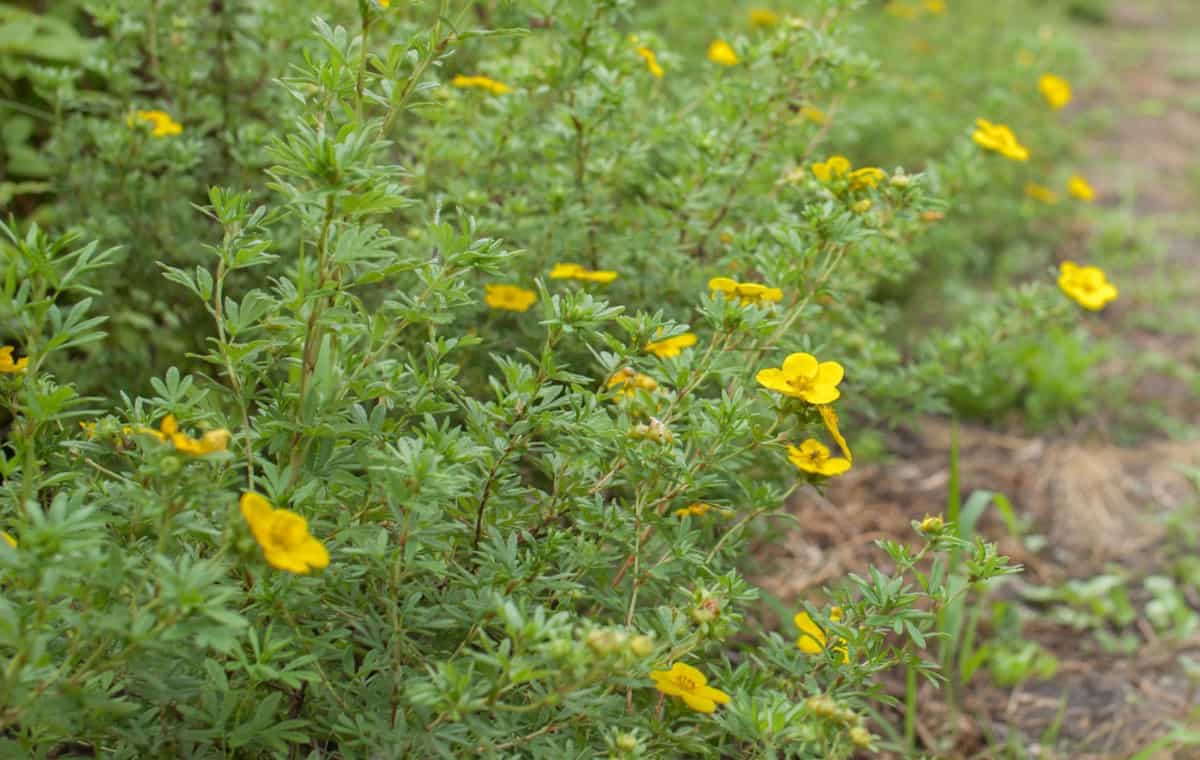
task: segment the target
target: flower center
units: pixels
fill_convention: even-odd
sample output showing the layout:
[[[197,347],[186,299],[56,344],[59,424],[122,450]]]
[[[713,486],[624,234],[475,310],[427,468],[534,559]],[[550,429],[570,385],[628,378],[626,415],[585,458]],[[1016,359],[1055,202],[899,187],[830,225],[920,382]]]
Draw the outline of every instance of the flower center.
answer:
[[[690,677],[681,675],[677,677],[677,684],[683,689],[689,691],[694,691],[698,688],[696,682]]]
[[[814,386],[814,379],[806,376],[793,376],[786,379],[787,384],[798,391],[810,391]]]

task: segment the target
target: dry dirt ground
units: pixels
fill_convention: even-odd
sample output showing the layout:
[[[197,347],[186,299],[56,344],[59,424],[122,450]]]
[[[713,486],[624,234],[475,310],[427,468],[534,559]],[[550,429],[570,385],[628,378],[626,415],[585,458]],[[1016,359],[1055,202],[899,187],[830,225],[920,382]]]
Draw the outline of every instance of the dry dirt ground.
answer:
[[[1096,324],[1097,333],[1116,339],[1122,348],[1102,371],[1115,375],[1133,373],[1132,407],[1058,437],[1014,436],[966,426],[961,431],[962,491],[987,490],[1006,494],[1035,532],[1049,539],[1038,552],[1008,534],[998,520],[984,523],[983,531],[1025,569],[1018,583],[1050,587],[1115,568],[1137,578],[1161,568],[1165,547],[1164,514],[1200,503],[1200,497],[1180,467],[1200,468],[1200,402],[1194,380],[1170,366],[1200,367],[1200,47],[1200,0],[1138,0],[1114,4],[1108,23],[1080,28],[1101,70],[1072,107],[1079,114],[1108,114],[1111,124],[1089,145],[1087,174],[1101,191],[1100,203],[1127,208],[1131,224],[1150,229],[1161,250],[1148,261],[1112,265],[1123,296]],[[955,730],[947,733],[944,698],[932,689],[922,692],[918,735],[928,756],[951,758],[1021,758],[1128,759],[1180,724],[1197,730],[1196,687],[1179,669],[1177,655],[1200,656],[1200,635],[1185,641],[1163,641],[1145,621],[1132,627],[1143,643],[1133,655],[1106,653],[1089,635],[1055,623],[1032,608],[1023,633],[1053,653],[1061,665],[1053,679],[1002,690],[981,673],[968,686]],[[831,483],[825,494],[807,493],[793,508],[804,529],[774,549],[770,572],[757,581],[785,601],[810,596],[823,584],[885,558],[873,543],[880,538],[913,539],[910,521],[944,509],[949,481],[950,426],[943,420],[931,420],[891,438],[891,463],[860,467]],[[1177,423],[1174,441],[1161,434],[1132,448],[1114,444],[1113,426],[1144,409]],[[1200,758],[1200,745],[1154,749],[1148,758]],[[1057,738],[1052,746],[1039,746],[1048,730]],[[1194,589],[1189,604],[1200,609]],[[899,677],[895,695],[904,696]]]

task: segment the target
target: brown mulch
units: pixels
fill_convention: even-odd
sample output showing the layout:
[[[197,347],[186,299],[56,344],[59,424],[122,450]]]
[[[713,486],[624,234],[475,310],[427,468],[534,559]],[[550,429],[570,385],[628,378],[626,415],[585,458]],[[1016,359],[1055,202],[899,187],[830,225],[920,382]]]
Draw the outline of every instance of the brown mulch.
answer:
[[[1117,562],[1132,573],[1152,571],[1164,540],[1163,515],[1197,500],[1195,490],[1180,467],[1200,467],[1200,443],[1163,442],[1137,449],[998,433],[964,426],[959,433],[961,490],[964,497],[979,489],[1006,494],[1020,516],[1048,539],[1042,552],[1030,552],[1019,537],[1010,536],[996,515],[985,516],[979,529],[1025,570],[1017,583],[1048,585],[1092,575]],[[1161,735],[1170,721],[1186,718],[1194,686],[1179,673],[1173,656],[1182,647],[1200,648],[1200,638],[1170,648],[1159,646],[1152,630],[1140,631],[1147,642],[1135,656],[1105,654],[1086,634],[1036,618],[1023,631],[1060,660],[1055,678],[1007,689],[994,686],[985,674],[977,675],[963,696],[962,713],[951,719],[942,694],[923,686],[919,735],[943,757],[988,757],[977,753],[1013,740],[1026,751],[1045,757],[1115,759]],[[862,573],[870,563],[885,567],[888,559],[874,544],[881,538],[915,542],[911,521],[944,511],[950,482],[950,425],[943,420],[929,419],[916,431],[896,433],[892,442],[893,463],[864,465],[831,482],[824,495],[808,489],[790,507],[801,527],[757,554],[762,573],[753,581],[785,602],[804,598],[849,572]],[[1069,755],[1053,755],[1053,748],[1037,748],[1039,737],[1060,720],[1059,743],[1072,748]],[[956,746],[939,746],[949,721],[956,720]],[[894,695],[903,698],[902,674],[895,674]]]

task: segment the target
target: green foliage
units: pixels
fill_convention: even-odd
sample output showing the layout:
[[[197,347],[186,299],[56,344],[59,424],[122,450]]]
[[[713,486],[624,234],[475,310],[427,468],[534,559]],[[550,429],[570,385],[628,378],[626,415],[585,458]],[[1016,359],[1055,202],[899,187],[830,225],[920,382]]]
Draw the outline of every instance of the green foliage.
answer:
[[[1003,376],[989,360],[1009,355],[1052,414],[1081,404],[1062,380],[1089,362],[1087,350],[1030,356],[1030,339],[1073,318],[1047,275],[1039,225],[1070,212],[1032,208],[1021,193],[1028,171],[970,143],[973,118],[999,112],[1048,158],[1069,142],[1035,92],[989,93],[987,114],[964,106],[928,113],[892,75],[879,8],[845,0],[795,4],[805,18],[752,29],[724,3],[528,2],[178,4],[105,1],[64,5],[47,25],[92,31],[77,53],[21,72],[49,117],[44,134],[18,123],[4,138],[24,146],[36,135],[55,196],[28,219],[5,224],[3,332],[29,366],[0,373],[0,401],[10,419],[0,458],[0,523],[18,545],[0,544],[0,749],[42,757],[79,744],[120,757],[760,756],[843,758],[875,744],[863,717],[888,698],[880,675],[897,666],[935,682],[943,677],[925,648],[957,633],[965,594],[1015,569],[972,529],[987,500],[905,544],[881,543],[890,565],[835,584],[826,607],[789,599],[826,637],[814,653],[801,651],[791,631],[752,634],[758,592],[738,571],[751,545],[797,489],[824,481],[788,462],[788,445],[832,437],[848,460],[858,431],[943,409]],[[755,374],[801,351],[844,366],[841,431],[809,403],[764,389]],[[731,700],[710,715],[656,690],[648,674],[691,664]],[[962,94],[993,74],[1032,87],[1032,70],[967,68],[959,57],[937,75]],[[923,307],[906,295],[915,279],[948,306],[931,330],[908,330]],[[708,285],[715,276],[779,289],[779,298],[746,304]],[[949,20],[931,12],[914,21],[955,56],[967,56]],[[812,166],[839,153],[879,174],[816,176]],[[1030,30],[981,12],[1009,56]],[[488,285],[526,290],[527,310],[489,307]],[[722,35],[740,59],[728,67],[704,59],[705,46]],[[647,344],[690,334],[696,342],[673,356],[649,350]],[[562,264],[616,273],[563,279]],[[247,508],[244,493],[258,493],[279,511]],[[304,544],[311,573],[286,566]],[[892,130],[905,116],[940,129]],[[656,77],[639,45],[654,53],[665,73]]]

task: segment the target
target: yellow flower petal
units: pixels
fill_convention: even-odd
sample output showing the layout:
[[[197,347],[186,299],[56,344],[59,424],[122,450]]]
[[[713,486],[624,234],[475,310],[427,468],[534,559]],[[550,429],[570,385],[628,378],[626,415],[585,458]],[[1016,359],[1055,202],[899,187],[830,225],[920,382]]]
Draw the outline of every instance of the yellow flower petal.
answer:
[[[797,647],[807,654],[819,654],[827,644],[827,638],[824,632],[812,619],[806,611],[801,611],[794,616],[794,623],[800,632],[800,636],[797,640]]]
[[[735,51],[727,42],[720,40],[715,40],[710,45],[707,52],[708,59],[714,63],[724,66],[733,66],[739,64],[739,59]]]
[[[785,358],[782,367],[783,372],[790,377],[793,376],[816,377],[819,371],[820,365],[816,358],[808,353],[801,352],[791,354]]]

